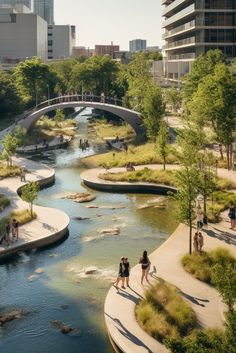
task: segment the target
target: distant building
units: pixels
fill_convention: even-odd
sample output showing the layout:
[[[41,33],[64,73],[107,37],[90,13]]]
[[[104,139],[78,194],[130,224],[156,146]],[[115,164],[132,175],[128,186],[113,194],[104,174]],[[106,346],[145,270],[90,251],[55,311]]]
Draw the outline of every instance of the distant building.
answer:
[[[95,48],[94,55],[102,56],[105,55],[110,55],[113,59],[115,55],[115,52],[118,52],[120,49],[119,45],[115,45],[111,44],[112,45],[95,45]]]
[[[236,1],[234,0],[177,0],[162,0],[162,5],[164,5],[163,14],[163,27],[165,31],[162,38],[165,40],[164,50],[165,76],[169,79],[179,81],[184,75],[190,71],[192,62],[200,55],[204,54],[211,49],[220,49],[224,54],[230,58],[236,57]]]
[[[146,50],[147,42],[146,40],[140,39],[135,39],[130,41],[129,42],[129,48],[130,52],[134,53],[135,52],[141,52]]]
[[[49,25],[48,28],[48,59],[64,59],[68,58],[72,56],[72,49],[75,45],[76,28],[75,26],[67,25]]]
[[[87,58],[93,55],[94,51],[89,48],[87,48],[83,46],[73,46],[72,51],[72,56],[76,58],[77,57],[83,56]]]
[[[118,51],[114,53],[114,59],[122,63],[123,64],[127,64],[129,61],[132,55],[129,51]]]
[[[8,7],[0,8],[0,63],[7,63],[12,65],[24,59],[36,56],[40,57],[44,62],[47,58],[47,23],[40,17],[33,13],[29,13],[29,9],[24,6],[20,5],[16,8]]]
[[[152,51],[156,52],[156,51],[161,53],[161,50],[159,46],[148,46],[147,48],[146,46],[146,51],[150,52],[154,52]]]
[[[30,9],[31,9],[31,0],[0,0],[0,6],[5,5],[7,5],[7,7],[9,7],[8,5],[14,6],[13,7],[18,4],[24,5]]]
[[[34,10],[33,8],[34,13],[35,13],[41,17],[50,25],[54,24],[54,0],[34,0]]]

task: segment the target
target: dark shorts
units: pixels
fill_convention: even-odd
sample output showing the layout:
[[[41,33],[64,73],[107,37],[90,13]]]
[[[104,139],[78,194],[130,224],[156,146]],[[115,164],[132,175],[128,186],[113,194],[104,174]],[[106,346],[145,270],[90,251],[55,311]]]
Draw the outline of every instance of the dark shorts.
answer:
[[[147,269],[149,266],[149,264],[142,264],[141,267],[143,270]]]
[[[119,277],[123,277],[121,278],[126,277],[125,274],[126,273],[119,273]]]

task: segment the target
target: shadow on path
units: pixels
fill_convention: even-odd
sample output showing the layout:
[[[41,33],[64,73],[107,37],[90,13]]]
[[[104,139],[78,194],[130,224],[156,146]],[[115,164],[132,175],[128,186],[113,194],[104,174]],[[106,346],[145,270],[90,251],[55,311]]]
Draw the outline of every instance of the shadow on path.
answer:
[[[141,340],[134,335],[128,330],[126,328],[121,322],[120,320],[112,317],[109,314],[105,313],[106,317],[107,316],[117,324],[116,326],[119,332],[125,337],[133,343],[137,345],[138,346],[145,348],[148,353],[153,353]]]

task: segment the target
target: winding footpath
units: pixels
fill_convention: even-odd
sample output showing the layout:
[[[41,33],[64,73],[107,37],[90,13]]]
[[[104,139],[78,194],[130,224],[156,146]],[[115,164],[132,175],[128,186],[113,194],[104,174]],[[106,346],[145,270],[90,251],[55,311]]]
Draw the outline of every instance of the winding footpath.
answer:
[[[153,252],[150,256],[151,263],[150,280],[151,284],[155,284],[158,279],[161,278],[175,285],[180,291],[184,299],[191,305],[197,316],[199,324],[202,328],[222,328],[224,324],[224,316],[225,306],[222,302],[218,292],[212,287],[196,279],[185,271],[181,265],[180,260],[182,256],[188,252],[188,227],[182,224],[180,224],[175,231],[162,246]],[[111,287],[107,295],[104,308],[105,321],[110,338],[114,348],[117,352],[132,353],[151,353],[168,352],[167,348],[144,332],[144,331],[138,324],[135,317],[135,307],[139,300],[144,298],[145,290],[149,288],[149,283],[142,286],[140,282],[141,276],[140,264],[132,268],[130,280],[130,288],[122,289],[118,289]],[[204,250],[210,250],[220,246],[229,249],[232,254],[236,257],[236,232],[229,230],[229,223],[224,212],[222,221],[216,225],[210,224],[203,230],[204,240]],[[82,173],[81,177],[86,185],[102,190],[109,191],[114,187],[118,190],[123,191],[125,184],[126,192],[129,185],[137,184],[136,186],[142,188],[143,183],[133,183],[107,182],[99,178],[99,173],[104,173],[104,169],[97,168]],[[219,169],[218,175],[222,177],[228,178],[236,182],[236,173],[232,171],[228,171],[224,169]],[[162,169],[161,165],[150,165],[146,167],[153,169]],[[114,168],[108,171],[113,172],[124,171],[124,168]],[[177,166],[168,166],[168,169],[173,169]],[[145,166],[140,166],[135,169],[141,169]]]
[[[37,218],[19,228],[19,240],[11,243],[9,247],[1,244],[0,249],[0,260],[4,260],[6,258],[15,254],[20,251],[29,250],[46,246],[56,242],[65,237],[68,232],[69,217],[61,210],[34,205],[34,210],[37,214]],[[12,177],[0,180],[0,192],[7,196],[11,201],[10,206],[6,207],[2,213],[1,211],[1,218],[9,214],[12,210],[21,209],[28,209],[28,204],[21,199],[18,194],[19,189],[26,183],[20,181],[20,177]],[[14,164],[25,167],[29,171],[26,175],[26,182],[33,181],[38,181],[41,186],[47,186],[53,183],[55,179],[55,171],[51,168],[42,164],[21,158],[14,159]]]

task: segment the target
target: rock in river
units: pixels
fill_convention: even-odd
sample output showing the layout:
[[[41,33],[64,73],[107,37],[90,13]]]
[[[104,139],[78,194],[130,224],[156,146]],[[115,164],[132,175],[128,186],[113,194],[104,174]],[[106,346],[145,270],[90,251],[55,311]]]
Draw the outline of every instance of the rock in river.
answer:
[[[108,234],[113,235],[118,235],[120,232],[120,228],[118,227],[113,227],[111,228],[103,229],[99,231],[99,234],[104,235]]]
[[[85,202],[89,202],[94,200],[96,199],[96,195],[88,193],[74,193],[72,194],[66,194],[68,195],[61,197],[64,198],[65,198],[73,200],[75,202],[81,203]]]

